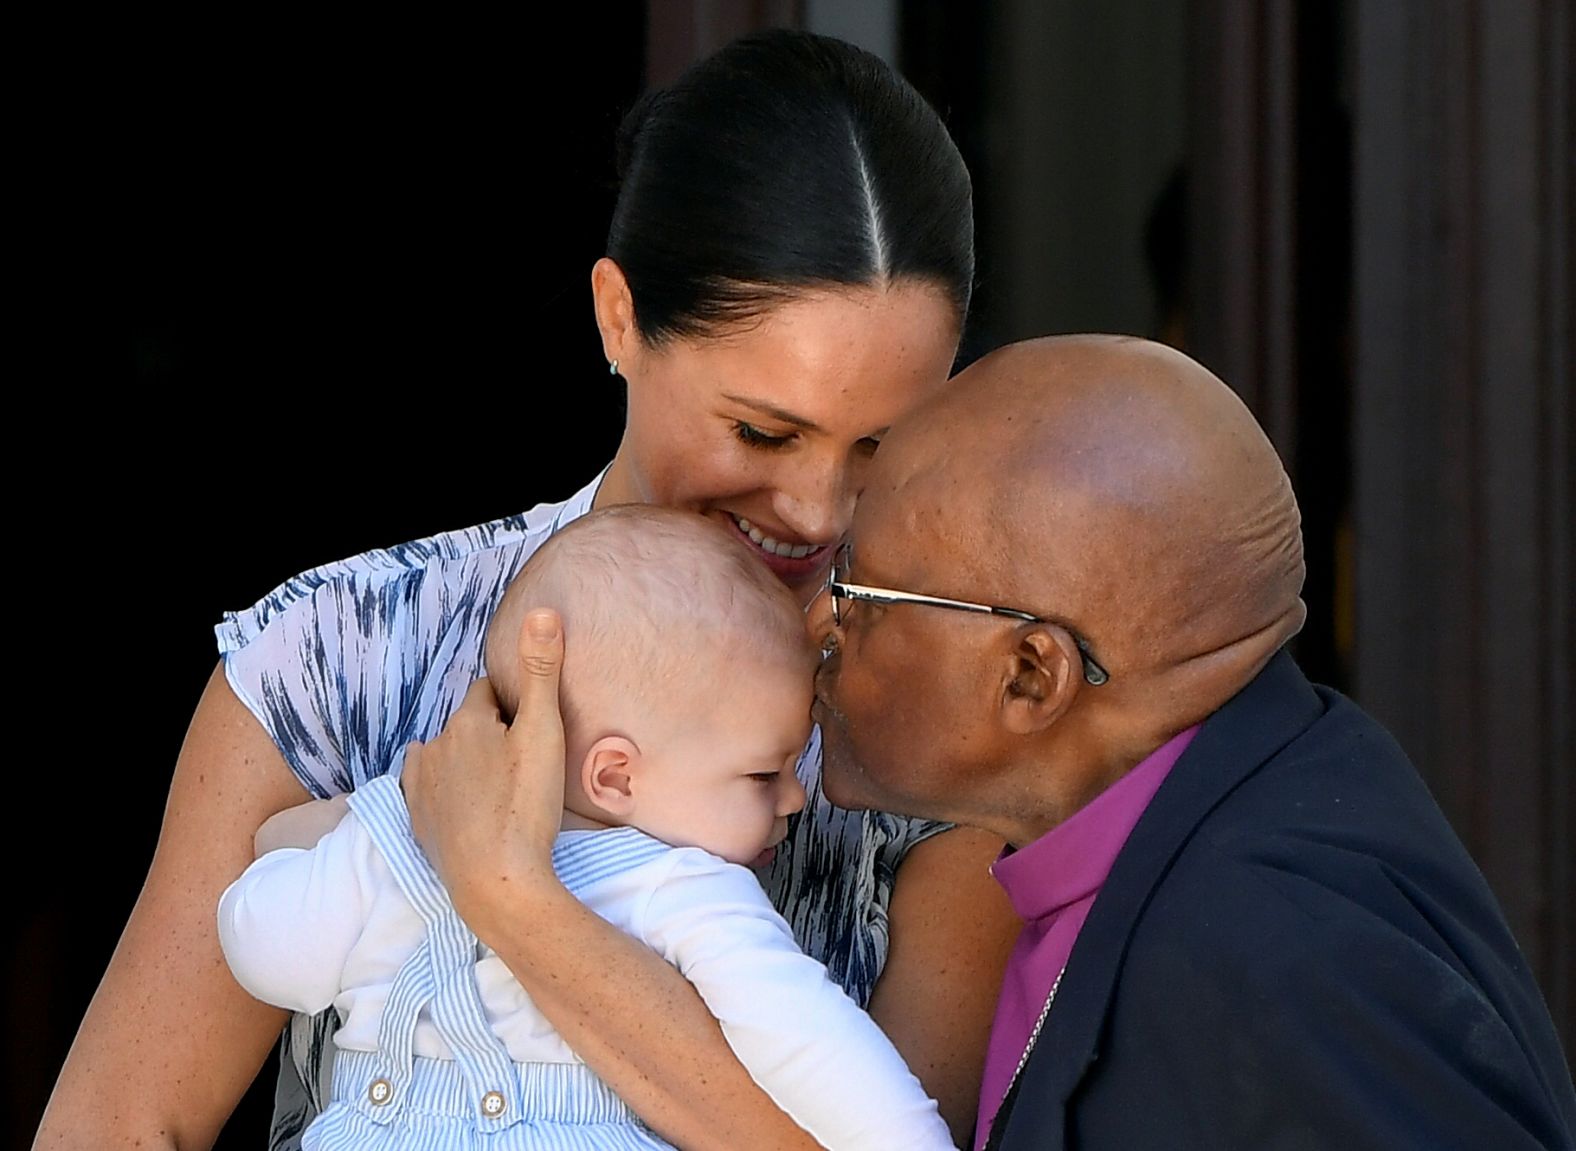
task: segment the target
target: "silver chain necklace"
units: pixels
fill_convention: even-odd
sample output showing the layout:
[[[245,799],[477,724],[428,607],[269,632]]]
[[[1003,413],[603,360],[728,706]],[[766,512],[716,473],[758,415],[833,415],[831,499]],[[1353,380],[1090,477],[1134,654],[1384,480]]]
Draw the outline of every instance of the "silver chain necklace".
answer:
[[[1053,982],[1041,1012],[1031,1032],[1013,1075],[1003,1095],[1003,1100],[1010,1096],[1030,1057],[1039,1037],[1055,998],[1066,969],[1065,963]]]

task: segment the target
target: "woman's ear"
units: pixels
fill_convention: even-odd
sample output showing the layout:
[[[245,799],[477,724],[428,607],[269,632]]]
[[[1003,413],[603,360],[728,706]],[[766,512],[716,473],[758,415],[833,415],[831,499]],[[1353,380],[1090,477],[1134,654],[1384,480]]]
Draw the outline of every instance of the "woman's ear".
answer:
[[[1081,686],[1081,656],[1071,635],[1065,628],[1052,624],[1033,624],[1020,629],[1007,655],[1001,698],[1001,713],[1004,726],[1013,734],[1031,735],[1047,729],[1068,709]]]
[[[601,336],[605,357],[610,363],[621,362],[627,364],[638,349],[639,337],[635,322],[635,308],[627,279],[618,264],[608,257],[602,257],[594,264],[591,277],[595,317]]]
[[[592,805],[618,822],[626,821],[634,811],[632,775],[641,755],[638,746],[623,736],[605,736],[593,743],[582,760],[581,775],[582,789]]]

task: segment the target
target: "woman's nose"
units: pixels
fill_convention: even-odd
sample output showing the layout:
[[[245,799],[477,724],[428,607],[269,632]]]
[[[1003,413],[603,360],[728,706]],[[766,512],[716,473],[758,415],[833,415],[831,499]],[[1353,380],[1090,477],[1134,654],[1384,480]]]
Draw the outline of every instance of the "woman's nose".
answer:
[[[786,525],[808,542],[826,544],[836,541],[846,530],[851,519],[858,490],[850,481],[845,459],[820,457],[806,460],[794,474],[785,477],[775,494],[773,509]]]

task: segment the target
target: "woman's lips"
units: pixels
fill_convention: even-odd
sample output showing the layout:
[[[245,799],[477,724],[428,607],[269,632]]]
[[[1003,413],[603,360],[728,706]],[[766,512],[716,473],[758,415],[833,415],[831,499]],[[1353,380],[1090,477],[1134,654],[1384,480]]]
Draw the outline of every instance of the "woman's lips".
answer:
[[[790,543],[776,538],[745,518],[735,516],[736,527],[748,537],[759,549],[786,559],[800,559],[816,550],[816,545],[805,543]]]
[[[745,518],[729,513],[729,519],[738,534],[779,579],[786,583],[797,584],[815,574],[823,565],[829,547],[825,545],[793,544],[778,540]]]

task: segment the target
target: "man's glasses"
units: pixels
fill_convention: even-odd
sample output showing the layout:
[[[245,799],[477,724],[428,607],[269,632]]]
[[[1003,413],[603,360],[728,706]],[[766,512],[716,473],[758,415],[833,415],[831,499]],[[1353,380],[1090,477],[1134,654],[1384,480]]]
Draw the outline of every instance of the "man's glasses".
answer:
[[[843,601],[862,601],[883,604],[911,603],[1004,617],[1026,622],[1053,624],[1068,631],[1079,651],[1082,660],[1084,677],[1090,685],[1098,686],[1108,682],[1109,674],[1093,657],[1085,640],[1062,623],[1016,609],[897,590],[850,583],[844,578],[848,571],[850,548],[845,542],[834,555],[825,588],[830,598],[834,623],[841,628],[847,610]]]

